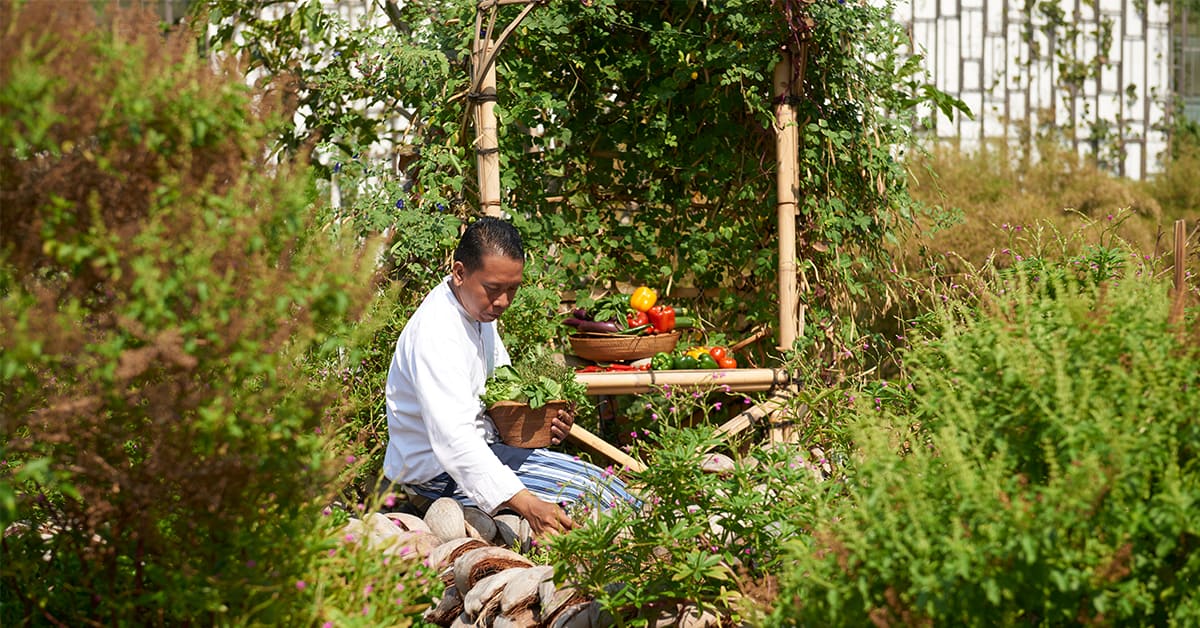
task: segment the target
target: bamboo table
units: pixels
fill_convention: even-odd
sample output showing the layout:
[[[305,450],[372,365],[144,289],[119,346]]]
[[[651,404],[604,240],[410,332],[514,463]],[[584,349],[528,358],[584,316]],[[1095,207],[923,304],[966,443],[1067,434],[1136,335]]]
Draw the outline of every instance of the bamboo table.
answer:
[[[674,388],[697,390],[721,389],[740,392],[763,392],[790,385],[790,375],[782,369],[718,369],[714,370],[689,370],[583,373],[577,373],[576,379],[587,386],[589,395],[640,394]],[[632,471],[645,470],[644,464],[579,425],[573,425],[568,435],[572,440],[598,454],[602,455]],[[773,397],[738,414],[717,429],[718,435],[722,437],[740,432],[780,407],[780,399]]]

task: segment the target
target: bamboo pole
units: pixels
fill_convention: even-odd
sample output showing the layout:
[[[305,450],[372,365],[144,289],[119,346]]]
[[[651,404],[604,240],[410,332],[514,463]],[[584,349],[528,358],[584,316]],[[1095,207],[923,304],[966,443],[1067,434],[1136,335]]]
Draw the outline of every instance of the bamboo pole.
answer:
[[[1186,245],[1187,240],[1186,225],[1186,221],[1181,219],[1174,222],[1174,287],[1177,294],[1182,294],[1185,290]]]
[[[476,146],[479,195],[481,210],[487,216],[501,216],[499,154],[495,105],[497,96],[495,64],[488,61],[494,56],[495,44],[489,33],[487,37],[480,37],[472,56],[472,64],[475,72],[482,72],[478,81],[479,89],[468,97],[473,101],[476,133]]]
[[[790,55],[775,65],[774,78],[776,147],[778,165],[777,183],[778,253],[779,331],[778,349],[790,350],[797,336],[797,321],[798,301],[796,251],[796,218],[798,210],[798,155],[799,133],[797,122],[796,108],[792,101],[792,59]]]
[[[642,463],[579,425],[573,424],[568,434],[569,438],[598,454],[603,455],[624,467],[635,472],[645,471],[646,466]]]
[[[708,370],[635,371],[598,373],[576,373],[576,380],[587,386],[589,395],[625,394],[639,394],[660,391],[665,387],[679,388],[712,389],[728,387],[730,391],[745,392],[755,392],[766,391],[786,385],[791,381],[787,371],[780,369],[719,369]]]

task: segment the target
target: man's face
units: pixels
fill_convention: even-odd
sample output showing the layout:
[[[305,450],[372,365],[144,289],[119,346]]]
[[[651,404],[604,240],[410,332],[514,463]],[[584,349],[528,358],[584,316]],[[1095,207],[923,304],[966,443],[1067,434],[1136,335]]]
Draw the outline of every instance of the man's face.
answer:
[[[483,254],[481,268],[469,272],[461,262],[455,261],[452,266],[451,277],[455,294],[466,311],[473,319],[482,322],[493,322],[511,305],[517,290],[521,284],[524,264],[522,260],[515,260],[503,255],[493,254]]]

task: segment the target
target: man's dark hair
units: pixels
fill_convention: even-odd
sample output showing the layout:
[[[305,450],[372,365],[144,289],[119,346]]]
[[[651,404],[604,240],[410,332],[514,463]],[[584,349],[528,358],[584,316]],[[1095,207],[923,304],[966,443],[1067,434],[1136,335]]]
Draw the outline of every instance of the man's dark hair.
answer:
[[[478,270],[482,265],[482,258],[487,254],[498,254],[514,260],[524,261],[524,251],[520,234],[512,224],[502,219],[488,216],[480,218],[468,226],[461,238],[454,253],[454,261],[461,262],[468,271]]]

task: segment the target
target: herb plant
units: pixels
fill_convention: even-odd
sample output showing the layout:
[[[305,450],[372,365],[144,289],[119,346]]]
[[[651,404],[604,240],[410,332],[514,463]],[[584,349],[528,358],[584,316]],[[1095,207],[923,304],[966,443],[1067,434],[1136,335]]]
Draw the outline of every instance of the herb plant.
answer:
[[[499,402],[510,401],[527,404],[535,410],[554,400],[565,400],[574,406],[577,413],[584,414],[591,411],[592,405],[587,395],[587,386],[576,380],[574,370],[563,364],[558,364],[548,352],[536,352],[513,364],[497,367],[487,382],[482,399],[485,405],[489,407]]]

